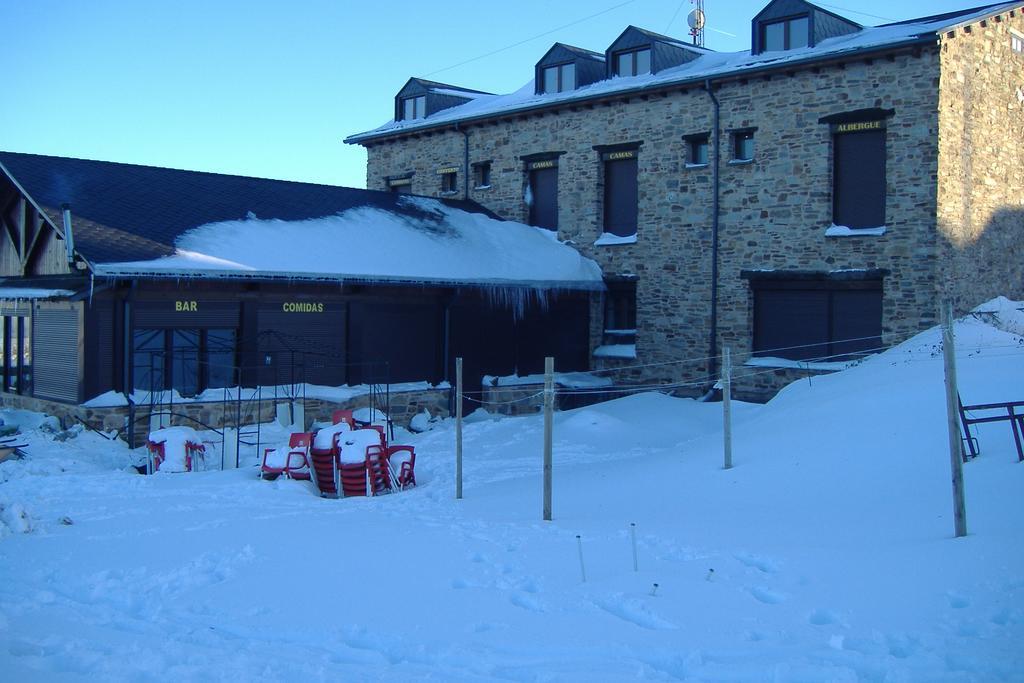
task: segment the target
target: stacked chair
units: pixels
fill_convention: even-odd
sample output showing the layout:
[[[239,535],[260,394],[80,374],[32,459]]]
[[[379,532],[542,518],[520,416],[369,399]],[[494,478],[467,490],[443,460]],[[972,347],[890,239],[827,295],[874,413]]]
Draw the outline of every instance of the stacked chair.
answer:
[[[415,485],[415,449],[411,446],[387,444],[385,429],[379,425],[371,425],[363,429],[353,429],[333,432],[331,449],[321,447],[310,450],[311,468],[318,491],[322,497],[376,496]],[[334,424],[347,423],[351,428],[353,424],[351,412],[338,410],[332,416]]]

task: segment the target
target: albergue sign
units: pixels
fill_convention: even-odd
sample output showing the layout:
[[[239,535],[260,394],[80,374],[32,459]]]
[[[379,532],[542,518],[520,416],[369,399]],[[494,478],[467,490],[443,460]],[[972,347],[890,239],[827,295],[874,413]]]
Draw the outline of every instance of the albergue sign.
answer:
[[[837,124],[835,127],[835,133],[847,133],[868,131],[881,129],[885,126],[883,121],[866,121],[861,122]]]

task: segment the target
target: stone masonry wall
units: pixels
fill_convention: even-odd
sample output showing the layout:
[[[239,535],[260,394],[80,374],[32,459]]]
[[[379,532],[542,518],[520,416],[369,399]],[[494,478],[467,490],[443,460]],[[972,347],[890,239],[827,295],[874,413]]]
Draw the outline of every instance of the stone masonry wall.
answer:
[[[938,48],[926,48],[914,55],[907,52],[727,83],[716,92],[721,104],[719,341],[732,347],[737,364],[745,361],[752,344],[752,295],[741,269],[817,270],[888,268],[883,301],[883,343],[895,343],[936,320],[934,302],[937,157]],[[593,368],[631,366],[627,379],[657,382],[702,380],[708,369],[704,361],[638,368],[634,367],[708,356],[710,303],[712,172],[710,167],[687,168],[684,135],[712,131],[713,110],[710,96],[701,89],[680,89],[468,126],[470,162],[492,161],[491,187],[470,190],[469,196],[506,218],[526,221],[524,155],[562,151],[558,164],[559,237],[599,263],[607,275],[637,275],[637,360],[629,362],[594,359]],[[825,238],[832,214],[830,129],[818,119],[829,114],[872,107],[896,109],[887,129],[887,234],[873,237]],[[368,145],[367,188],[386,189],[386,177],[413,171],[413,193],[440,197],[439,167],[462,166],[463,134],[450,131]],[[642,142],[639,152],[639,229],[635,245],[594,246],[602,230],[602,166],[594,145]],[[756,126],[754,162],[730,165],[729,128]],[[777,389],[789,372],[755,374],[752,389]],[[591,331],[591,349],[601,343],[599,326]]]
[[[949,32],[942,37],[939,115],[939,160],[938,211],[939,245],[942,266],[936,301],[950,297],[960,313],[999,294],[1018,299],[1024,298],[1024,186],[1024,54],[1011,51],[1010,26],[1024,35],[1024,12],[1017,10]]]

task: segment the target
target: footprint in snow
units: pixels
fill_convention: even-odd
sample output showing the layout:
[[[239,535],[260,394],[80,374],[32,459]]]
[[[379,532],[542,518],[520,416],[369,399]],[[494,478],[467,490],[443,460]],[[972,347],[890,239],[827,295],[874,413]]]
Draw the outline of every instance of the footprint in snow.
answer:
[[[950,607],[954,609],[962,609],[971,605],[970,601],[966,596],[951,592],[946,594]]]
[[[830,610],[819,608],[812,611],[808,618],[809,623],[813,625],[821,626],[834,624],[838,622],[838,616]]]
[[[511,595],[510,600],[513,605],[532,612],[544,612],[543,607],[539,600],[531,594],[523,592],[516,592]]]
[[[750,553],[743,552],[735,555],[735,558],[744,565],[748,567],[754,568],[764,573],[772,574],[778,572],[779,568],[776,562],[768,558],[755,555]]]
[[[609,600],[595,601],[595,605],[612,615],[643,628],[653,630],[675,630],[678,626],[652,613],[642,601],[618,595]]]
[[[778,604],[784,602],[787,597],[783,594],[764,587],[755,587],[750,589],[750,592],[753,597],[759,601],[766,604]]]

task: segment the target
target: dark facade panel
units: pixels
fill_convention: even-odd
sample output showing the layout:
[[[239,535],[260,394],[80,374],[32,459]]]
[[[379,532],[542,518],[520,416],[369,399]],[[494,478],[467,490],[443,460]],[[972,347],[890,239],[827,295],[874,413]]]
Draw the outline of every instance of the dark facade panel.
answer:
[[[801,361],[830,361],[843,360],[876,351],[881,347],[882,295],[882,281],[825,282],[813,283],[805,281],[763,283],[763,287],[754,288],[754,355],[783,358]]]
[[[158,301],[139,300],[133,305],[134,328],[207,328],[212,327],[237,328],[239,323],[239,305],[237,301],[208,300],[209,293],[192,290],[179,290]]]
[[[466,391],[480,391],[482,375],[510,375],[516,371],[515,334],[515,324],[513,310],[499,306],[491,306],[482,293],[462,292],[449,309],[449,353],[448,362],[449,374],[448,381],[455,382],[455,358],[463,357],[463,375]]]
[[[589,299],[586,295],[572,294],[551,294],[546,308],[536,305],[530,307],[522,319],[516,321],[516,372],[521,375],[542,373],[544,368],[544,358],[551,355],[555,360],[556,372],[583,371],[589,369],[589,346],[581,341],[587,339],[589,332]]]
[[[531,196],[531,202],[529,208],[529,224],[552,230],[558,230],[558,169],[555,165],[547,167],[530,170],[528,179]]]
[[[655,42],[652,46],[652,73],[658,73],[662,71],[685,63],[695,59],[701,54],[693,50],[690,50],[676,44],[664,42]]]
[[[35,312],[33,319],[33,340],[34,388],[33,395],[39,398],[76,403],[80,401],[80,314],[77,308],[64,307],[56,308],[40,306]]]
[[[759,14],[755,16],[754,22],[769,22],[802,14],[807,14],[814,9],[810,4],[801,0],[775,0],[763,9]]]
[[[322,299],[305,298],[273,302],[261,302],[257,314],[257,340],[245,339],[243,345],[255,344],[258,351],[257,355],[259,383],[263,385],[289,384],[294,380],[329,386],[348,384],[346,347],[347,307],[345,302]]]
[[[411,382],[422,381],[437,382],[442,379],[443,310],[433,298],[417,296],[415,300],[405,302],[364,300],[350,304],[348,335],[351,383]]]
[[[83,399],[87,400],[111,390],[121,390],[121,384],[117,382],[115,369],[122,345],[115,342],[118,338],[115,328],[115,306],[122,305],[121,301],[109,298],[97,299],[86,309],[85,344],[85,354],[86,360],[83,376]]]
[[[833,163],[833,220],[835,224],[855,228],[873,228],[885,225],[886,171],[886,134],[884,128],[863,132],[834,134]]]
[[[605,61],[601,60],[579,60],[576,65],[577,83],[577,88],[582,87],[605,79],[607,74]]]
[[[812,18],[812,26],[813,46],[829,38],[852,33],[861,30],[861,26],[848,21],[833,14],[816,9],[813,13]]]

